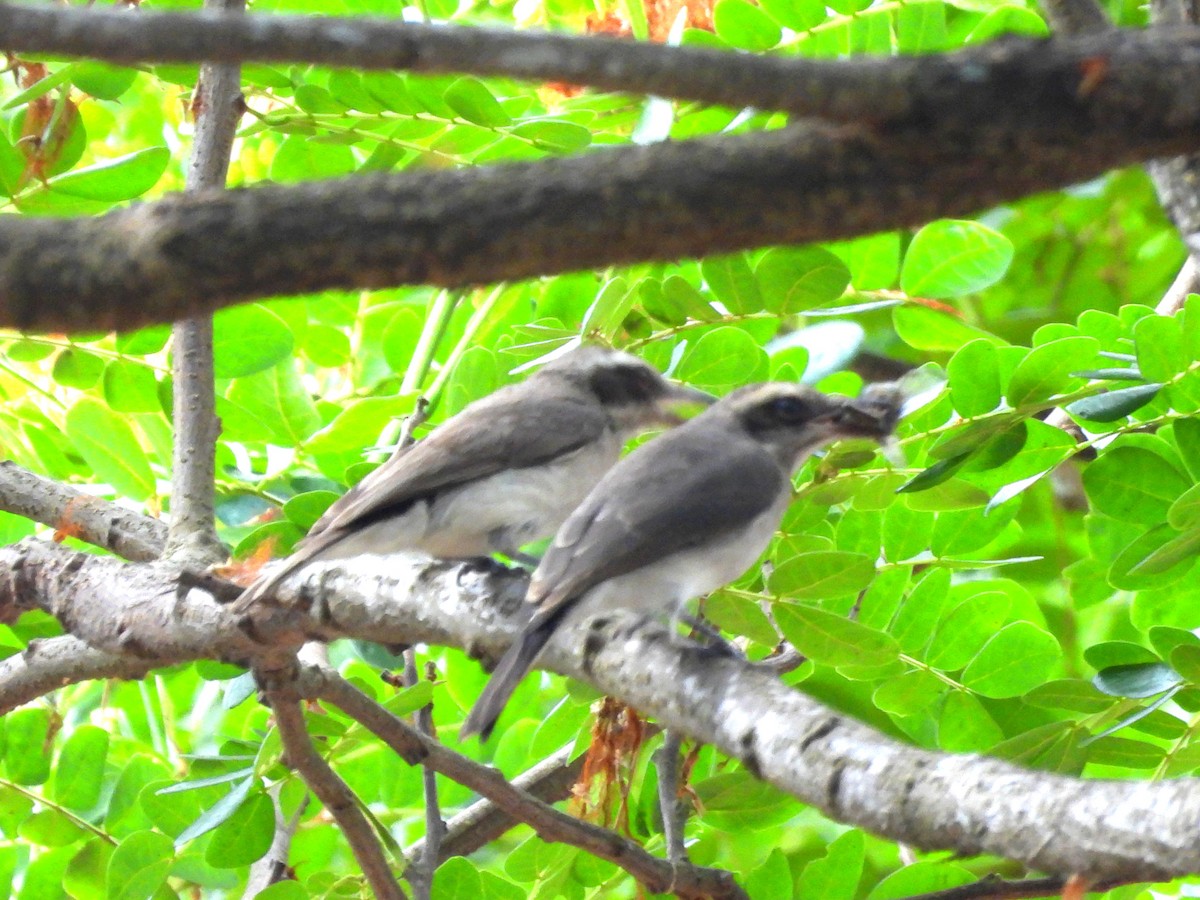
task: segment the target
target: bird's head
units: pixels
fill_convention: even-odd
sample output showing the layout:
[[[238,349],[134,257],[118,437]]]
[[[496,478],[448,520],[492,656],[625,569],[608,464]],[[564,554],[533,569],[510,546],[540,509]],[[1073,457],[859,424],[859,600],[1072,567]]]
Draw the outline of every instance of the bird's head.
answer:
[[[824,394],[804,385],[781,382],[768,382],[743,388],[730,394],[715,407],[712,413],[730,415],[743,429],[775,455],[787,469],[794,469],[809,455],[835,440],[859,437],[882,441],[891,434],[899,417],[901,398],[898,391],[888,390],[886,386],[868,388],[859,399]]]
[[[584,345],[546,365],[539,372],[539,376],[564,378],[591,394],[606,410],[621,430],[636,430],[655,425],[674,425],[682,422],[679,412],[682,407],[712,404],[716,398],[706,392],[668,380],[652,365],[629,353],[592,345]]]

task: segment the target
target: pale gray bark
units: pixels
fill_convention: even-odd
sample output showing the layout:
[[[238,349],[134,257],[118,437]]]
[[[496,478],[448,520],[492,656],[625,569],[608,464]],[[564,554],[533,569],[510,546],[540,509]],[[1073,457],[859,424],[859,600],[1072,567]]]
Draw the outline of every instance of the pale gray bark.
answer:
[[[656,627],[632,628],[629,618],[616,617],[578,628],[551,645],[542,664],[623,699],[662,724],[717,747],[766,780],[833,817],[913,846],[1002,855],[1055,875],[1081,874],[1095,880],[1155,881],[1200,871],[1200,845],[1194,840],[1194,823],[1200,819],[1200,781],[1189,779],[1168,782],[1094,781],[1025,770],[1006,762],[973,755],[950,755],[907,746],[834,712],[778,680],[772,673],[735,659],[717,659],[682,648]],[[177,599],[168,566],[129,566],[108,558],[86,557],[57,545],[28,541],[0,550],[0,613],[9,617],[32,602],[58,615],[72,632],[105,649],[138,660],[138,651],[154,647],[162,660],[253,658],[264,668],[287,663],[306,637],[356,636],[384,642],[425,642],[463,647],[494,660],[517,632],[525,575],[393,557],[360,559],[345,567],[315,565],[284,583],[279,594],[283,606],[261,608],[250,622],[239,623],[197,589]]]

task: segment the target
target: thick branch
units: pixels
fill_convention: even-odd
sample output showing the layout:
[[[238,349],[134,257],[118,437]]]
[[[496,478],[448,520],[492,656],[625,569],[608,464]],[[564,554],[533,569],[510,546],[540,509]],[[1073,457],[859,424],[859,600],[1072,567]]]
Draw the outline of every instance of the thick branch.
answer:
[[[374,896],[380,900],[404,900],[405,896],[387,862],[380,842],[350,789],[315,750],[306,730],[303,713],[297,700],[286,691],[271,690],[268,694],[287,761],[292,765],[334,818],[347,840]]]
[[[17,514],[49,526],[134,561],[148,561],[158,558],[165,543],[167,528],[162,522],[85,493],[77,489],[28,471],[9,460],[0,460],[0,509]]]
[[[1099,174],[1111,167],[1200,146],[1200,103],[1190,118],[1124,123],[1121,131],[1081,127],[942,129],[933,121],[889,132],[808,124],[774,132],[616,149],[574,158],[466,170],[372,175],[289,187],[273,186],[202,197],[177,196],[81,220],[0,217],[0,323],[31,329],[125,328],[202,312],[248,298],[326,289],[424,283],[455,286],[647,260],[667,260],[764,245],[844,237],[956,215]]]
[[[1015,123],[1050,112],[1044,104],[1070,97],[1081,106],[1094,106],[1111,92],[1139,96],[1125,80],[1135,62],[1148,106],[1175,96],[1196,77],[1149,70],[1169,61],[1186,69],[1200,65],[1195,31],[1178,30],[1178,41],[1147,33],[1099,36],[1056,42],[1012,40],[939,58],[818,60],[727,53],[706,48],[674,47],[607,38],[406,23],[398,20],[263,16],[222,16],[209,13],[154,13],[0,5],[0,30],[6,50],[67,53],[118,62],[301,61],[360,69],[405,69],[417,72],[459,72],[578,83],[604,88],[741,107],[751,106],[854,122],[953,116],[972,125],[974,106],[954,108],[945,92],[967,85],[990,95],[993,116]],[[1106,62],[1106,77],[1081,93],[1081,65],[1099,58]]]
[[[717,747],[766,780],[834,818],[919,847],[1002,855],[1055,875],[1081,874],[1094,881],[1160,881],[1200,870],[1200,846],[1195,842],[1193,823],[1200,820],[1200,782],[1190,779],[1165,782],[1093,781],[1022,769],[1007,762],[971,755],[952,755],[912,748],[835,713],[757,667],[736,659],[715,659],[675,645],[661,628],[631,629],[629,618],[585,623],[549,645],[542,665],[585,681],[628,702],[665,725]],[[495,659],[510,642],[522,619],[525,576],[441,563],[416,563],[403,557],[361,558],[344,567],[315,564],[281,585],[278,606],[261,608],[244,627],[259,638],[252,642],[224,609],[197,590],[176,598],[168,566],[128,566],[111,559],[81,555],[57,545],[28,541],[0,550],[0,612],[35,603],[56,614],[80,637],[116,653],[152,647],[168,660],[288,656],[308,635],[361,637],[382,642],[447,644]],[[386,733],[414,763],[426,753],[440,773],[480,790],[488,784],[461,758],[388,717],[371,724],[377,706],[352,710],[355,718]],[[500,778],[495,801],[513,788]]]
[[[95,649],[72,635],[32,641],[25,650],[0,662],[0,715],[62,687],[92,679],[112,678],[137,679],[145,676],[154,666],[152,662]]]

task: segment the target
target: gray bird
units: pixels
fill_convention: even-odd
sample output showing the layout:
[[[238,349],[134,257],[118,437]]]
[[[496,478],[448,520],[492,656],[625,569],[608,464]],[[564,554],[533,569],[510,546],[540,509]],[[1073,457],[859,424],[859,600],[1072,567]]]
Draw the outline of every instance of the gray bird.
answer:
[[[440,558],[472,558],[499,552],[520,562],[522,545],[549,537],[618,459],[626,440],[648,427],[680,424],[676,410],[684,404],[713,403],[714,396],[666,380],[656,368],[629,354],[587,344],[545,365],[524,381],[476,401],[414,445],[401,449],[331,506],[284,565],[252,584],[234,604],[239,612],[275,590],[282,580],[310,561],[412,550]]]
[[[597,613],[623,607],[645,615],[678,617],[687,601],[710,592],[737,578],[759,557],[778,528],[792,497],[791,476],[807,457],[836,438],[865,437],[881,440],[892,432],[899,415],[900,396],[890,387],[869,388],[859,400],[829,396],[798,384],[765,382],[735,391],[686,424],[636,450],[606,474],[560,529],[533,575],[526,598],[536,609],[500,662],[464,725],[462,735],[478,734],[486,740],[510,696],[556,631]]]

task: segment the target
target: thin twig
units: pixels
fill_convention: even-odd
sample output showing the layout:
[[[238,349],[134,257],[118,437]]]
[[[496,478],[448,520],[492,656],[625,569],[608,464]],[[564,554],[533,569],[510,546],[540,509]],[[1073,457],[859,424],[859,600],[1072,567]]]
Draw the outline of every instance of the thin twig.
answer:
[[[441,840],[445,833],[446,825],[441,815],[435,769],[422,762],[422,775],[426,825],[423,851],[406,872],[406,877],[412,886],[416,900],[428,900],[431,893],[434,875],[439,862]],[[432,702],[418,710],[415,716],[417,727],[429,740],[436,741],[432,715]],[[410,648],[404,652],[404,684],[409,687],[415,686],[419,680],[415,649]]]
[[[490,799],[507,812],[530,825],[545,840],[567,843],[618,865],[654,893],[673,889],[678,896],[688,898],[746,898],[745,894],[728,872],[688,865],[677,871],[668,863],[651,855],[635,843],[603,828],[574,818],[542,802],[511,784],[495,769],[479,764],[422,735],[333,672],[309,667],[303,677],[309,692],[336,706],[382,739],[410,764],[424,763],[436,771]]]
[[[375,897],[379,900],[404,900],[405,894],[394,876],[372,827],[349,788],[315,749],[307,732],[299,700],[289,689],[271,688],[267,693],[287,760],[331,814],[344,834]]]
[[[270,886],[287,878],[289,873],[288,862],[292,841],[309,802],[307,794],[290,818],[285,816],[280,801],[280,785],[275,785],[269,790],[275,811],[275,831],[271,846],[265,855],[252,864],[244,897],[253,897]]]
[[[456,815],[447,823],[440,849],[439,864],[450,857],[468,855],[497,839],[522,821],[510,815],[492,801],[486,798],[478,801]],[[583,768],[585,754],[580,753],[572,759],[573,747],[565,747],[512,780],[513,785],[545,803],[554,803],[568,798]],[[409,849],[409,858],[417,858],[425,852],[425,840],[420,840]]]
[[[201,315],[177,321],[173,330],[173,404],[175,432],[173,454],[170,531],[165,554],[198,568],[220,562],[227,554],[216,534],[214,506],[215,450],[221,426],[215,412],[215,390],[213,352],[213,324],[211,316]],[[193,104],[197,126],[184,190],[192,194],[220,189],[225,185],[233,140],[244,104],[240,90],[240,63],[233,62],[202,64]],[[205,0],[205,10],[220,13],[242,13],[246,0]]]

